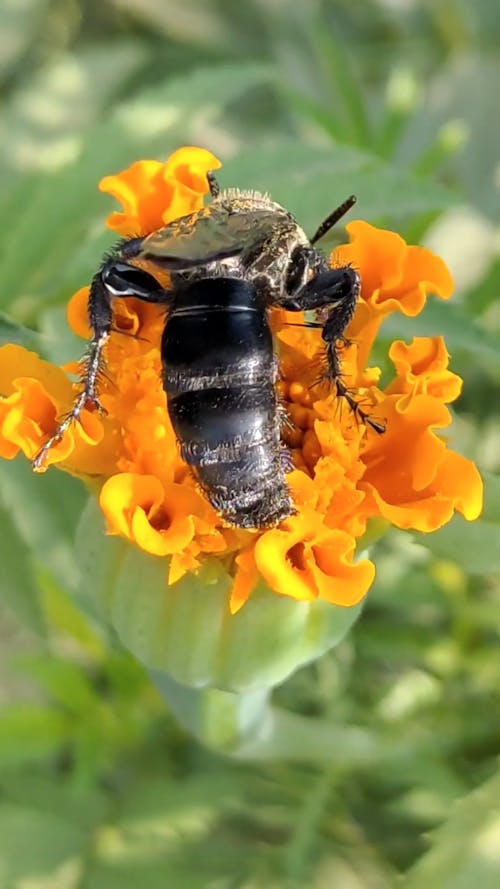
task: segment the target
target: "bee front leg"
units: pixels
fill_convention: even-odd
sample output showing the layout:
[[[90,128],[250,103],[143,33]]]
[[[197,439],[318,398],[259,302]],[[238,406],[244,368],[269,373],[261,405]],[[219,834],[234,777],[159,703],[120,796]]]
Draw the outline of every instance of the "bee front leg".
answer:
[[[34,471],[43,471],[47,454],[53,446],[60,442],[68,429],[74,422],[78,421],[83,410],[90,407],[101,413],[105,413],[97,394],[99,379],[104,366],[103,351],[112,329],[112,311],[111,304],[114,297],[130,297],[157,304],[167,304],[170,296],[152,275],[126,262],[112,257],[105,261],[93,279],[89,293],[88,313],[92,336],[83,365],[81,384],[82,388],[67,416],[60,421],[53,434],[34,457],[32,464]],[[136,248],[135,240],[128,243]]]
[[[50,449],[62,440],[66,432],[73,423],[79,420],[82,411],[86,408],[91,407],[101,413],[105,413],[97,395],[97,384],[103,365],[103,351],[111,330],[111,315],[110,294],[103,280],[102,270],[94,278],[90,289],[88,309],[90,323],[93,333],[86,356],[83,361],[83,370],[81,380],[82,389],[74,402],[70,411],[58,424],[53,434],[45,443],[32,460],[32,468],[36,471],[43,471],[45,467],[45,462]]]
[[[337,394],[346,400],[356,417],[379,433],[385,432],[385,426],[371,419],[352,396],[342,380],[342,370],[338,346],[339,342],[347,343],[344,333],[354,313],[360,290],[360,279],[358,273],[348,266],[342,268],[322,270],[303,286],[294,297],[279,303],[281,307],[293,311],[310,311],[323,309],[328,312],[324,322],[313,322],[313,326],[322,328],[322,337],[325,343],[329,378],[335,386]]]

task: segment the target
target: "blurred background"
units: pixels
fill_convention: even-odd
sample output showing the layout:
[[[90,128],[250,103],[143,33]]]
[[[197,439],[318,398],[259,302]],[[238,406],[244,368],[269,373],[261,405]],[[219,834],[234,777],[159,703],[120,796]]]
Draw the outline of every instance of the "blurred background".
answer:
[[[164,157],[181,144],[203,144],[222,159],[221,183],[268,190],[310,230],[351,191],[358,195],[357,216],[389,228],[444,255],[456,279],[456,293],[451,305],[432,301],[417,320],[393,316],[383,329],[377,364],[394,337],[444,333],[455,371],[464,378],[464,393],[454,412],[453,446],[478,462],[488,483],[484,516],[471,526],[458,519],[429,538],[393,531],[377,548],[378,577],[361,620],[337,650],[297,674],[275,693],[276,703],[321,724],[325,754],[300,761],[239,762],[202,748],[179,728],[140,666],[75,607],[70,594],[74,571],[73,534],[85,499],[81,485],[55,472],[35,478],[22,460],[0,465],[0,887],[28,889],[251,889],[291,887],[384,889],[402,875],[410,888],[500,886],[500,498],[500,300],[500,165],[498,111],[500,17],[496,0],[245,0],[0,0],[0,96],[1,342],[20,341],[59,363],[80,356],[82,346],[65,328],[65,304],[74,290],[87,283],[112,236],[102,226],[112,202],[96,190],[99,179],[142,157]],[[355,725],[376,757],[342,745],[343,732]]]

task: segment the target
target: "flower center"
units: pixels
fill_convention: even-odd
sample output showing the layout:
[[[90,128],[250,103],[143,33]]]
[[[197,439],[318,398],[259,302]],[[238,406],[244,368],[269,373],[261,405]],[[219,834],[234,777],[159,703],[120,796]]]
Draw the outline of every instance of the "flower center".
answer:
[[[303,571],[306,569],[305,554],[305,548],[303,543],[299,542],[290,548],[287,552],[287,559],[294,570]]]

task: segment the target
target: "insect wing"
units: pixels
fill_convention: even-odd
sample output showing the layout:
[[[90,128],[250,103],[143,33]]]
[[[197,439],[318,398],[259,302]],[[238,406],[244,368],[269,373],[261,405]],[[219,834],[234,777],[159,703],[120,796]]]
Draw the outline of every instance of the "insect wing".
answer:
[[[276,215],[274,211],[248,210],[241,212],[231,212],[224,206],[216,208],[212,205],[199,213],[176,221],[145,238],[142,244],[141,257],[163,267],[174,270],[180,270],[243,254],[249,250],[253,250],[271,234],[276,224]]]

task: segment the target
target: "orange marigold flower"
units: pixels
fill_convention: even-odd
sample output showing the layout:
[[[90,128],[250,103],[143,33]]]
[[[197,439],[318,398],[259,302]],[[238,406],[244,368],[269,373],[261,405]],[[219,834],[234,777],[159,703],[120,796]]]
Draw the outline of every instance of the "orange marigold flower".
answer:
[[[227,527],[199,491],[187,466],[182,462],[167,412],[161,381],[160,340],[164,319],[162,309],[130,298],[113,301],[113,333],[106,347],[106,375],[101,382],[99,396],[107,415],[100,417],[87,410],[48,455],[48,462],[100,485],[100,503],[110,534],[123,536],[154,557],[168,559],[167,583],[174,584],[185,572],[196,572],[206,559],[221,559],[234,578],[229,608],[237,612],[260,582],[279,595],[309,602],[318,598],[343,606],[354,606],[365,596],[374,578],[373,563],[355,558],[356,541],[365,533],[368,520],[378,517],[399,527],[429,532],[446,523],[456,509],[471,520],[481,513],[482,483],[474,464],[450,450],[439,432],[450,424],[450,414],[445,405],[458,397],[462,381],[448,370],[448,355],[442,338],[416,338],[410,345],[395,341],[388,352],[396,373],[385,388],[379,388],[380,370],[367,366],[373,341],[385,316],[396,310],[410,316],[420,313],[430,292],[447,300],[453,284],[444,262],[424,248],[409,246],[397,235],[357,220],[346,227],[351,241],[332,252],[331,266],[351,265],[361,273],[362,291],[342,355],[343,378],[372,417],[388,427],[382,436],[364,427],[327,387],[317,381],[322,345],[320,330],[287,324],[288,313],[275,310],[274,326],[281,362],[280,394],[293,425],[283,432],[295,466],[288,479],[297,512],[278,527],[257,532]],[[99,186],[122,202],[123,212],[110,214],[108,225],[123,236],[143,235],[202,207],[207,188],[206,172],[220,167],[218,160],[205,149],[187,148],[177,150],[166,162],[140,161],[118,175],[106,177]],[[3,398],[0,404],[0,454],[11,460],[20,450],[31,459],[53,430],[57,419],[69,410],[76,390],[67,375],[78,367],[57,368],[15,345],[0,348],[0,376]],[[68,304],[69,326],[82,337],[89,337],[87,313],[88,288],[81,288]]]
[[[116,175],[104,177],[99,184],[100,190],[114,196],[123,207],[123,211],[110,214],[107,221],[108,227],[124,236],[145,235],[178,218],[201,209],[203,196],[207,193],[206,172],[218,169],[221,165],[219,160],[206,149],[184,147],[175,152],[163,163],[154,160],[136,162],[127,169]]]

